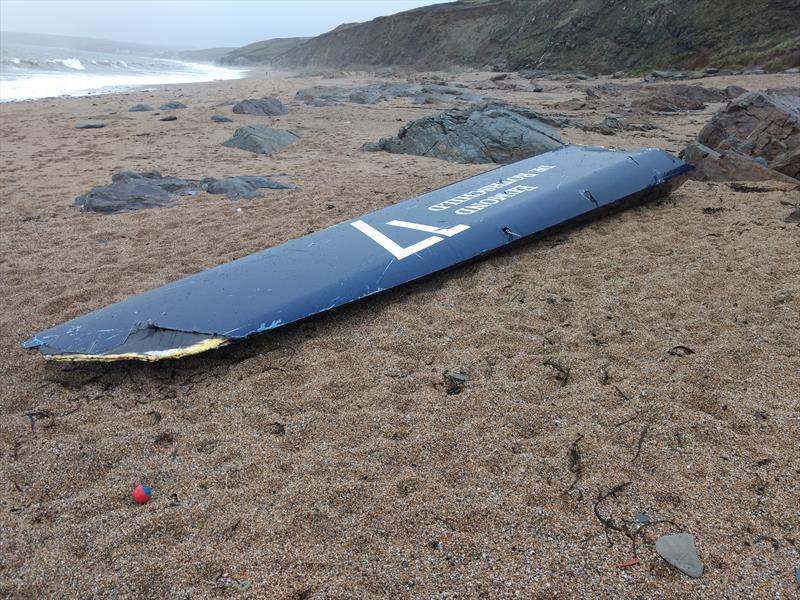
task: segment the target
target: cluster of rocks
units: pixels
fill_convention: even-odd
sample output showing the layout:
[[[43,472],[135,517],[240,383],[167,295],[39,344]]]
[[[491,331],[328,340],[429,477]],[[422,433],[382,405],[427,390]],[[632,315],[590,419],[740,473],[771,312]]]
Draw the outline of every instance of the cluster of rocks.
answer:
[[[649,90],[645,96],[636,100],[632,104],[632,108],[653,113],[672,113],[690,110],[700,110],[706,108],[706,103],[716,103],[727,102],[738,97],[748,91],[738,86],[730,86],[722,90],[695,85],[677,84],[675,85],[662,85]]]
[[[496,102],[475,105],[462,109],[455,109],[432,115],[413,121],[402,127],[396,136],[384,138],[375,143],[368,143],[361,147],[366,151],[383,151],[394,153],[433,157],[455,162],[478,164],[483,163],[507,163],[559,148],[564,145],[553,121],[527,108]]]
[[[483,90],[523,91],[528,92],[543,92],[542,86],[518,75],[507,73],[500,73],[489,78],[489,80],[479,81],[471,85],[474,89]]]
[[[159,106],[159,110],[169,110],[184,109],[188,107],[181,102],[172,100]],[[155,110],[152,106],[142,103],[137,103],[129,108],[127,112],[151,112]]]
[[[464,88],[438,84],[422,84],[391,82],[382,83],[350,88],[337,86],[318,86],[299,90],[294,98],[311,106],[330,106],[344,103],[373,104],[398,98],[412,98],[415,104],[432,104],[457,101],[466,102],[481,102],[483,98]]]
[[[174,197],[192,195],[200,191],[205,191],[212,194],[223,194],[231,200],[251,199],[257,196],[260,189],[287,189],[293,187],[265,177],[253,176],[237,176],[218,179],[208,178],[201,180],[182,179],[169,176],[163,176],[157,171],[139,172],[124,171],[113,174],[111,185],[97,186],[75,199],[75,204],[80,210],[110,214],[150,208],[172,206]]]
[[[655,70],[645,75],[643,79],[648,82],[657,81],[698,79],[707,77],[718,76],[755,75],[765,74],[765,69],[757,66],[752,66],[744,69],[733,69],[727,68],[721,69],[714,67],[708,67],[702,70],[679,71],[665,70]],[[795,74],[800,73],[800,69],[794,67],[783,70],[785,74]]]
[[[800,90],[794,89],[755,91],[741,95],[715,114],[703,128],[695,141],[680,154],[682,158],[696,167],[694,178],[701,180],[728,181],[733,180],[764,180],[773,179],[797,182],[800,177]]]
[[[600,122],[580,123],[579,126],[585,131],[595,132],[605,135],[615,135],[621,131],[634,131],[643,132],[658,129],[658,126],[647,121],[633,120],[629,117],[609,115],[605,117]]]

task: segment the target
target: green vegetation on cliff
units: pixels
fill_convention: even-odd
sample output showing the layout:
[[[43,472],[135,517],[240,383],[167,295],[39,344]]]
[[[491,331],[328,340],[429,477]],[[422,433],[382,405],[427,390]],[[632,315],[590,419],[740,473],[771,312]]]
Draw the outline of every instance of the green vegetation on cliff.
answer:
[[[345,68],[403,66],[424,69],[444,69],[456,66],[509,69],[532,68],[578,69],[605,72],[647,66],[655,68],[695,68],[707,65],[741,67],[757,64],[774,69],[800,64],[800,0],[537,0],[464,0],[429,6],[336,29],[276,53],[273,46],[262,51],[255,44],[236,51],[249,60],[292,68],[307,67]]]

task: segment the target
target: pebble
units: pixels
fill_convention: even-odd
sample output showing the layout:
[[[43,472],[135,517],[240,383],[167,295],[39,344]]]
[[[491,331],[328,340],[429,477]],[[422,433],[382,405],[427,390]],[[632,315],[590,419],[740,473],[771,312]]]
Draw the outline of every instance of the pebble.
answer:
[[[100,121],[80,121],[75,124],[75,129],[97,129],[105,127],[105,123]]]

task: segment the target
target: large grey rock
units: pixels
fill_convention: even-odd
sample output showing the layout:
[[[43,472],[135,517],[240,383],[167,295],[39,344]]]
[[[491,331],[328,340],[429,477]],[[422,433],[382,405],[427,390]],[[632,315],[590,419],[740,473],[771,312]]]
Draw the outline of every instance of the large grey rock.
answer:
[[[159,110],[169,110],[184,109],[188,107],[186,105],[178,101],[170,101],[159,106]]]
[[[234,200],[242,198],[247,199],[251,199],[257,196],[259,189],[288,189],[294,187],[270,179],[266,177],[252,176],[233,176],[225,178],[208,180],[206,190],[211,194],[225,194],[227,198]]]
[[[771,168],[796,179],[800,179],[800,89],[754,91],[741,95],[715,114],[698,135],[699,142],[721,152],[733,151],[746,156],[763,158]]]
[[[562,147],[563,143],[552,121],[524,107],[499,103],[487,103],[458,110],[452,110],[418,119],[404,126],[396,136],[382,139],[378,142],[365,144],[362,149],[368,151],[377,151],[433,157],[461,163],[507,163]]]
[[[232,111],[236,114],[245,114],[261,116],[273,116],[286,115],[288,111],[281,101],[273,97],[265,97],[260,99],[247,99],[237,103],[233,107]]]
[[[300,139],[300,136],[290,131],[286,130],[270,128],[263,126],[251,126],[242,127],[237,129],[232,137],[222,144],[227,147],[240,149],[259,154],[269,155],[294,143]]]
[[[76,198],[75,203],[81,210],[108,214],[125,212],[149,208],[171,206],[172,204],[169,193],[148,177],[126,177],[115,181],[110,185],[94,187],[87,193]]]
[[[198,181],[178,178],[171,176],[162,176],[160,172],[154,170],[144,172],[122,171],[112,174],[112,184],[123,184],[141,182],[156,186],[166,192],[171,194],[184,195],[190,194],[198,189]]]
[[[250,176],[237,176],[218,179],[208,178],[201,180],[182,179],[169,176],[163,176],[157,171],[140,172],[123,171],[113,174],[111,185],[96,186],[87,193],[76,198],[74,203],[82,210],[110,214],[150,208],[171,206],[175,196],[190,195],[200,191],[207,191],[212,194],[224,194],[231,200],[255,198],[258,189],[287,189],[293,186],[274,181],[266,177]]]
[[[696,167],[690,178],[700,181],[757,181],[774,180],[797,183],[791,178],[766,166],[760,164],[751,158],[732,151],[718,152],[698,142],[691,142],[680,154],[680,158]]]
[[[702,576],[704,570],[704,566],[700,560],[695,547],[694,537],[690,534],[681,533],[662,536],[656,542],[655,548],[657,553],[667,562],[685,574],[695,578]]]
[[[105,127],[105,123],[101,121],[80,121],[75,124],[75,129],[96,129]]]
[[[155,110],[150,106],[146,104],[140,103],[134,105],[128,109],[128,112],[147,112]]]
[[[384,97],[382,93],[376,90],[370,89],[358,89],[360,90],[355,90],[349,94],[348,99],[350,102],[360,104],[375,104],[384,99]]]

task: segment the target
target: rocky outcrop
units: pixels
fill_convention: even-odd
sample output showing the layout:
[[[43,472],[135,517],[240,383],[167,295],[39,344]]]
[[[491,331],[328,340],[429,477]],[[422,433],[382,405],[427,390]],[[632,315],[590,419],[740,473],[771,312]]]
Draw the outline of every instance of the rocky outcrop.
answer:
[[[760,181],[775,180],[793,183],[793,179],[745,156],[732,151],[718,152],[698,142],[691,142],[680,154],[680,158],[695,167],[691,178],[700,181]]]
[[[714,103],[727,102],[730,98],[726,90],[713,89],[697,85],[679,85],[660,85],[648,91],[645,97],[636,100],[631,104],[634,109],[657,113],[662,112],[680,112],[688,110],[699,110],[705,108],[707,103]]]
[[[797,64],[797,0],[752,0],[748,2],[720,2],[716,0],[650,0],[646,2],[621,2],[614,0],[464,0],[428,6],[331,31],[294,47],[270,59],[274,65],[287,67],[348,69],[401,66],[424,70],[442,70],[455,66],[484,67],[501,70],[554,68],[606,73],[648,65],[658,68],[692,70],[712,65],[719,67],[761,65],[777,71]]]
[[[260,189],[287,189],[293,186],[274,181],[266,177],[250,176],[237,176],[218,179],[208,178],[201,180],[182,179],[169,176],[163,176],[157,171],[139,172],[124,171],[113,174],[111,185],[96,186],[87,193],[77,197],[74,203],[83,211],[113,214],[151,208],[172,206],[175,196],[190,195],[200,191],[206,191],[211,194],[225,194],[229,199],[236,200],[242,198],[251,199],[257,196]]]
[[[562,147],[563,143],[552,121],[526,108],[499,103],[487,103],[460,110],[452,110],[415,120],[403,127],[396,136],[382,139],[376,143],[365,144],[362,149],[368,151],[382,151],[432,157],[461,163],[507,163]]]
[[[336,86],[317,86],[300,90],[295,94],[296,99],[312,106],[328,106],[343,103],[374,104],[399,98],[411,98],[416,104],[430,104],[442,102],[481,102],[483,98],[466,89],[437,84],[415,84],[392,82],[388,82],[351,88]]]
[[[796,179],[800,179],[800,89],[754,91],[740,96],[714,115],[697,136],[700,143],[721,152],[734,152],[748,157],[762,159],[771,168]]]
[[[278,116],[288,114],[288,111],[281,101],[273,97],[266,97],[259,99],[246,99],[235,104],[231,111],[236,114],[244,114],[262,116]]]
[[[294,143],[300,139],[300,136],[290,131],[286,130],[270,128],[263,126],[245,126],[237,129],[234,134],[230,139],[223,143],[224,146],[248,151],[257,154],[269,155]]]

